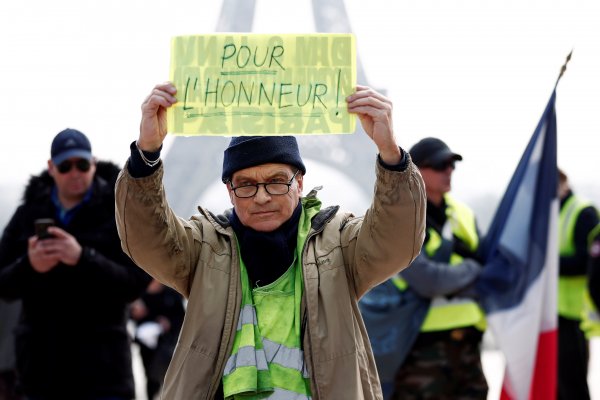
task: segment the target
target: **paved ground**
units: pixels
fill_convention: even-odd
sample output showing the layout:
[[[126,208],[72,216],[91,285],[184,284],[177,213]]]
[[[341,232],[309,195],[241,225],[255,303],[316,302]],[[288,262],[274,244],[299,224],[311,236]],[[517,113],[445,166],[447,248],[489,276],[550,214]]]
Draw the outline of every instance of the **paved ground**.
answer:
[[[483,365],[490,389],[488,400],[495,400],[499,399],[500,390],[503,373],[504,362],[502,354],[496,350],[485,350],[482,356]],[[596,338],[591,341],[590,352],[590,366],[588,380],[590,386],[591,396],[592,400],[600,400],[600,338]],[[144,391],[145,379],[136,345],[133,346],[134,364],[134,373],[136,380],[136,391],[138,395],[136,400],[147,400]]]

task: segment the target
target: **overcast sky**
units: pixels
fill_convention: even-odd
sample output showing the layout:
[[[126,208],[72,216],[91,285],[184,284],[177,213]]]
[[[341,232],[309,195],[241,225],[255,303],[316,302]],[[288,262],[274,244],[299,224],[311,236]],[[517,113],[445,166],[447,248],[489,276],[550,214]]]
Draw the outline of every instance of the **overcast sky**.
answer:
[[[359,55],[370,85],[386,90],[394,105],[394,127],[399,143],[407,148],[424,136],[439,136],[465,158],[455,172],[454,193],[466,199],[502,193],[543,111],[566,55],[573,49],[573,58],[557,92],[559,162],[580,190],[600,204],[599,180],[600,86],[600,1],[510,1],[462,0],[424,1],[346,0],[346,4]],[[9,186],[22,188],[28,176],[44,169],[53,135],[66,127],[78,128],[91,138],[96,156],[123,164],[127,156],[129,143],[137,137],[141,103],[154,84],[168,79],[171,36],[214,32],[222,1],[152,0],[122,1],[34,0],[0,2],[0,71],[5,89],[0,101],[0,129],[5,139],[0,149],[0,189]],[[310,1],[257,0],[253,32],[268,33],[310,33],[315,31]],[[17,196],[5,191],[5,198]]]

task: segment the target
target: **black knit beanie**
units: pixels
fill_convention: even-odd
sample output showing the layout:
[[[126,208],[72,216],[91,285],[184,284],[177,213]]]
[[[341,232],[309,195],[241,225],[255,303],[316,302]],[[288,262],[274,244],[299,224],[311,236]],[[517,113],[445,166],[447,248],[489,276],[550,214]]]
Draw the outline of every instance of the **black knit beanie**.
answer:
[[[243,136],[241,137],[233,137],[224,153],[222,179],[224,183],[228,182],[236,171],[255,166],[268,163],[279,163],[291,165],[297,167],[305,175],[306,169],[301,159],[297,142],[295,136]]]

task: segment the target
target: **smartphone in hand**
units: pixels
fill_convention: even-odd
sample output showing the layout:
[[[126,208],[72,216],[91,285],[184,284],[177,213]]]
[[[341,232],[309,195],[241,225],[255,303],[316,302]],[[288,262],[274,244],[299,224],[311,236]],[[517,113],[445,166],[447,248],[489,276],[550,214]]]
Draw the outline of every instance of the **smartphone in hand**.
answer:
[[[54,226],[55,223],[53,219],[49,218],[44,218],[40,219],[36,219],[34,222],[35,228],[35,232],[39,239],[41,240],[53,237],[53,235],[48,232],[48,227],[53,226]]]

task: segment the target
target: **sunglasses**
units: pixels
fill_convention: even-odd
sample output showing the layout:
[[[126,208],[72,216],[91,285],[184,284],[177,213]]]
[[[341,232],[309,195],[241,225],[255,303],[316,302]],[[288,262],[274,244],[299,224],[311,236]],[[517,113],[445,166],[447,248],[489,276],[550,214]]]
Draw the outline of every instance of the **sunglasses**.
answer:
[[[81,172],[86,172],[90,170],[91,164],[89,160],[85,159],[78,159],[74,161],[69,160],[65,160],[56,166],[59,173],[64,174],[70,172],[73,166]]]
[[[455,160],[451,159],[449,160],[445,160],[427,165],[427,167],[439,172],[444,171],[449,167],[450,167],[455,170]]]

